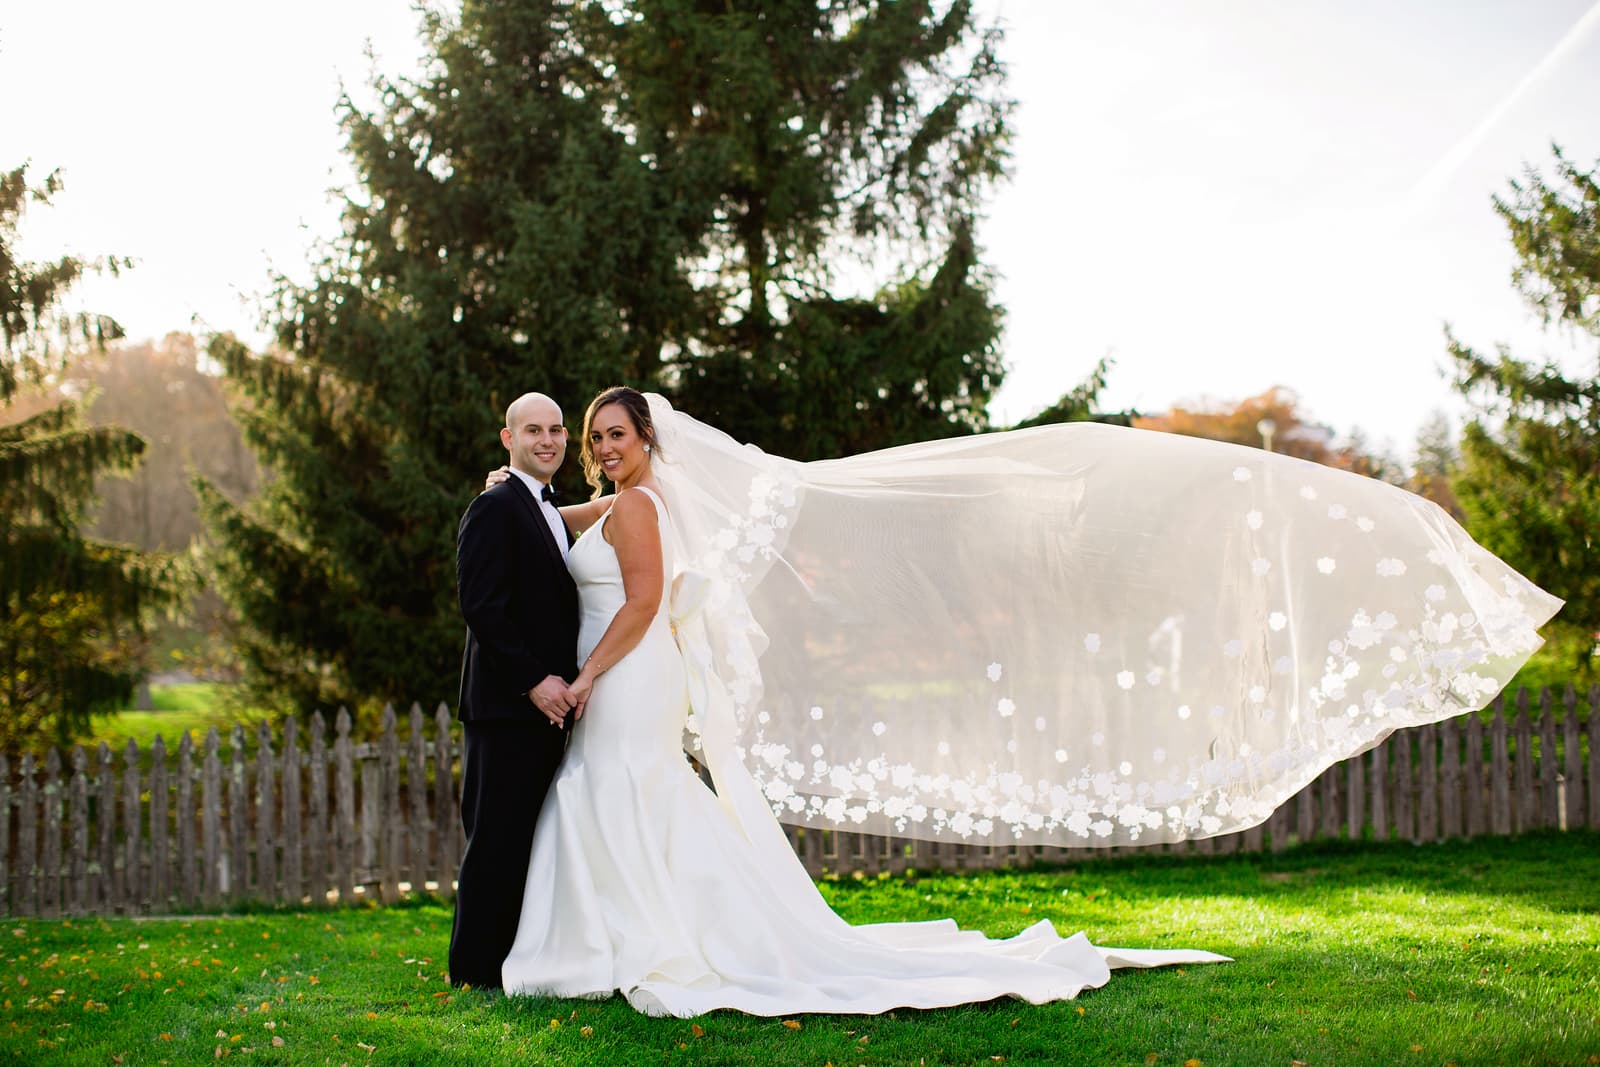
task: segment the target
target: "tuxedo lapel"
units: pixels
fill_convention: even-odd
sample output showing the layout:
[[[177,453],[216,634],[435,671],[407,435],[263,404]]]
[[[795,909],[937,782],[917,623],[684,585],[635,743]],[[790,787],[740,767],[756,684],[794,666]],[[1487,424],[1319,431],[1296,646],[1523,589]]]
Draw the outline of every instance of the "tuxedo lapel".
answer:
[[[535,526],[539,531],[543,543],[556,561],[564,564],[564,558],[539,504],[525,483],[519,478],[513,475],[509,480],[515,492],[523,502],[531,515]]]

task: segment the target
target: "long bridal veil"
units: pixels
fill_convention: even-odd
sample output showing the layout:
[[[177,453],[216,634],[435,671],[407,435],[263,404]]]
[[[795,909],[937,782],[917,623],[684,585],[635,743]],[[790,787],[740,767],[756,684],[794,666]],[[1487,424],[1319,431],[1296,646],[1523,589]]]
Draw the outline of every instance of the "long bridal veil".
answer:
[[[690,738],[749,834],[772,821],[979,843],[1147,844],[1220,834],[1256,824],[1329,765],[1376,744],[1394,730],[1482,707],[1541,643],[1536,630],[1561,604],[1485,550],[1434,504],[1384,483],[1283,456],[1194,438],[1082,423],[916,444],[840,460],[798,464],[744,445],[649,396],[660,449],[654,468],[680,545],[673,608],[691,679]]]

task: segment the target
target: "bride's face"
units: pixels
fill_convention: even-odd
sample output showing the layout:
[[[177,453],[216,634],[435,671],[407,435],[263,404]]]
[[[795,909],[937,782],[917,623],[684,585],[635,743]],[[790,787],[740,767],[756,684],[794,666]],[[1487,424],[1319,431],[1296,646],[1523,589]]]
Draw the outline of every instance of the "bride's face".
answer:
[[[609,404],[597,409],[591,421],[590,446],[606,477],[616,484],[625,486],[634,484],[643,474],[649,459],[644,440],[635,428],[630,413],[620,404]]]

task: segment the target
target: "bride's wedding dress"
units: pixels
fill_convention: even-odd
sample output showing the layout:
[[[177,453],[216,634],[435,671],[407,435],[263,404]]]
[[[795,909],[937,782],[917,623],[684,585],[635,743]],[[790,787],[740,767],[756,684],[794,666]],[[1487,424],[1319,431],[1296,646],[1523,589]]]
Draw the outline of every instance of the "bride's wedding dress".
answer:
[[[829,910],[768,812],[742,817],[733,805],[744,783],[727,763],[716,795],[699,779],[684,758],[683,739],[692,682],[674,632],[669,588],[643,640],[598,680],[539,818],[515,945],[502,970],[505,992],[591,998],[619,990],[642,1013],[687,1017],[726,1007],[761,1016],[810,1012],[877,1013],[898,1007],[929,1008],[1013,995],[1036,1003],[1067,998],[1108,981],[1110,968],[1224,961],[1209,952],[1098,948],[1081,933],[1062,939],[1046,920],[1009,939],[994,940],[943,921],[851,926]],[[600,524],[587,531],[571,550],[568,561],[582,598],[579,662],[596,644],[625,599],[617,557]],[[662,529],[664,575],[674,575],[673,537],[661,500],[651,493]]]

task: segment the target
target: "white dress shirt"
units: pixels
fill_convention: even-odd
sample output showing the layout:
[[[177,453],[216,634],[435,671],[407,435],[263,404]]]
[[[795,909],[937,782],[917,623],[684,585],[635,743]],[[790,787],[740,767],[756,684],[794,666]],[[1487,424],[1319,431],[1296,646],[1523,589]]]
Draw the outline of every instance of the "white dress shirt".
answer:
[[[569,548],[567,531],[558,509],[550,502],[545,500],[542,495],[547,483],[542,482],[533,476],[511,466],[511,473],[522,480],[531,492],[551,531],[563,559],[567,558]]]

